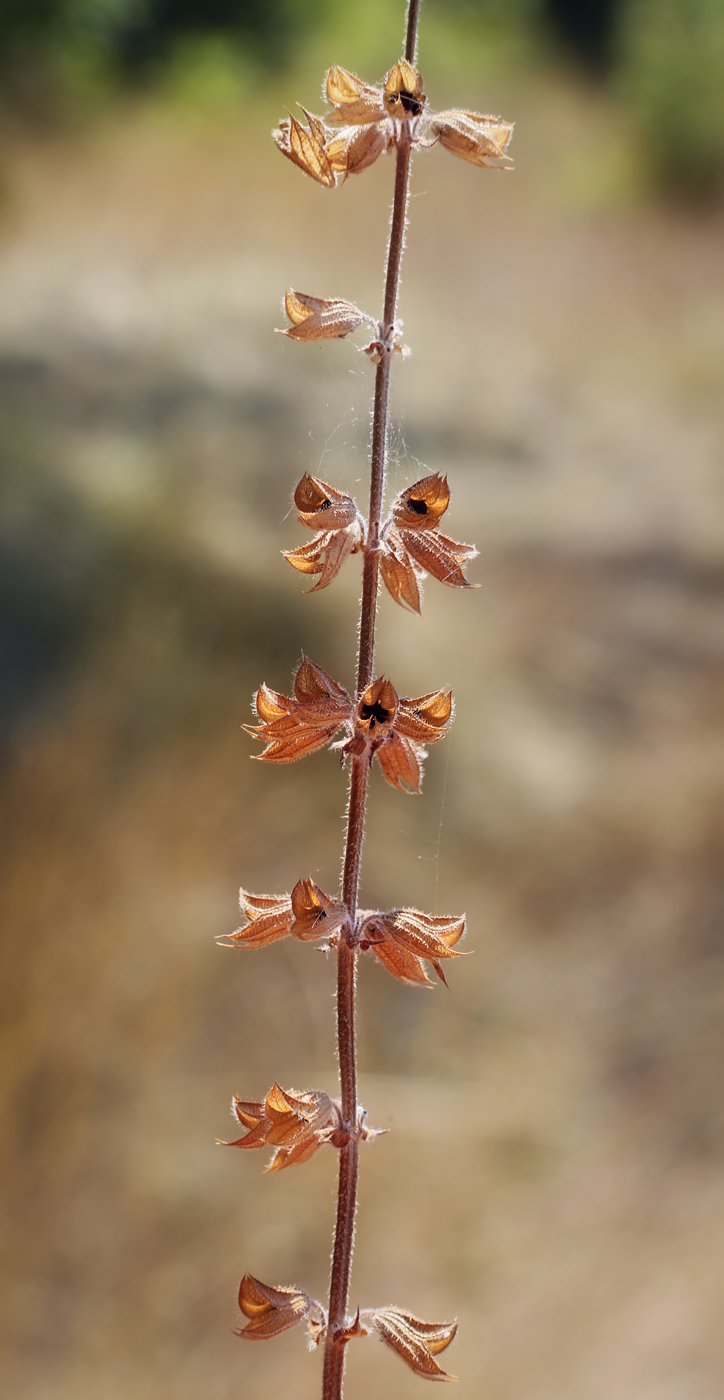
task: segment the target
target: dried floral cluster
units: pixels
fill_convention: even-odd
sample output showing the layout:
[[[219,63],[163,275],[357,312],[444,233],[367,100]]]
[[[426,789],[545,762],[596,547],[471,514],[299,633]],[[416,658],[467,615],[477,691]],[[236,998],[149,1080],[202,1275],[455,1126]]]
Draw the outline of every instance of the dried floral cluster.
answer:
[[[381,912],[360,910],[354,923],[345,904],[324,893],[312,879],[299,880],[290,895],[254,896],[243,890],[239,893],[241,906],[248,922],[223,941],[229,946],[258,949],[288,935],[305,942],[320,940],[325,951],[338,947],[342,939],[351,947],[371,953],[401,981],[412,984],[430,984],[422,960],[429,960],[442,982],[446,981],[439,960],[462,955],[454,947],[465,931],[465,917],[432,916],[410,908]]]
[[[344,337],[366,324],[374,336],[364,350],[376,367],[369,516],[365,520],[352,497],[306,472],[293,493],[298,521],[315,536],[284,556],[295,569],[316,579],[310,593],[329,587],[350,555],[363,557],[363,582],[357,686],[353,694],[307,657],[297,667],[290,696],[262,684],[253,698],[257,723],[244,728],[265,746],[258,759],[284,765],[331,745],[351,771],[342,888],[338,896],[327,894],[310,878],[300,879],[288,895],[256,895],[240,891],[245,924],[222,942],[245,950],[260,949],[286,936],[336,952],[338,963],[338,1037],[341,1095],[337,1101],[320,1089],[283,1089],[277,1082],[259,1101],[232,1100],[232,1114],[245,1134],[227,1145],[243,1150],[271,1148],[270,1172],[305,1163],[325,1144],[339,1155],[339,1195],[328,1309],[301,1289],[269,1286],[246,1273],[239,1289],[239,1307],[247,1323],[238,1334],[247,1340],[266,1340],[305,1321],[311,1346],[324,1342],[323,1400],[340,1400],[347,1342],[374,1332],[421,1377],[452,1380],[435,1359],[455,1337],[456,1323],[430,1323],[392,1306],[346,1313],[353,1241],[359,1144],[377,1137],[356,1097],[355,980],[357,954],[368,953],[402,983],[431,987],[426,962],[444,983],[443,961],[459,956],[465,916],[433,916],[409,907],[376,912],[357,908],[357,895],[368,776],[375,758],[388,782],[402,792],[419,792],[427,747],[444,737],[453,716],[453,695],[443,688],[415,697],[402,696],[386,676],[374,678],[374,634],[380,581],[400,606],[419,614],[422,581],[427,574],[454,588],[470,588],[463,569],[478,551],[443,534],[439,527],[451,499],[446,478],[433,472],[398,494],[384,523],[380,518],[386,460],[389,373],[393,354],[402,350],[395,312],[412,150],[439,144],[476,166],[501,166],[513,127],[499,118],[465,111],[427,112],[422,78],[413,65],[418,0],[409,0],[406,53],[377,88],[336,65],[328,71],[325,92],[332,110],[324,119],[304,111],[307,127],[290,115],[272,135],[279,149],[306,174],[329,188],[369,167],[382,153],[395,149],[397,164],[383,319],[376,320],[345,299],[324,299],[289,290],[284,301],[290,325],[283,333],[299,343]]]
[[[363,172],[383,154],[403,143],[424,149],[439,142],[445,149],[477,166],[499,168],[510,161],[505,153],[513,132],[512,125],[495,116],[460,110],[427,113],[422,76],[403,58],[389,71],[381,87],[370,86],[352,73],[336,65],[329,69],[325,84],[325,96],[332,109],[324,119],[301,108],[309,126],[305,128],[291,113],[272,134],[279,149],[299,168],[326,187],[334,187],[350,175]]]
[[[437,527],[449,504],[450,494],[446,478],[434,473],[413,484],[398,496],[382,529],[377,547],[383,581],[391,595],[399,604],[419,614],[421,605],[421,581],[427,573],[449,586],[467,588],[471,586],[463,573],[464,565],[478,554],[474,546],[456,542],[440,532]],[[370,548],[366,523],[353,499],[320,480],[306,474],[295,488],[294,499],[300,524],[319,531],[311,541],[283,555],[296,570],[320,577],[310,592],[320,591],[331,583],[348,557]]]
[[[391,683],[383,677],[373,682],[355,703],[346,690],[310,660],[304,659],[295,674],[293,696],[285,696],[262,684],[254,698],[254,707],[261,724],[245,727],[246,731],[267,744],[259,759],[274,763],[289,763],[326,745],[341,728],[346,735],[333,746],[342,756],[366,754],[369,765],[376,755],[387,781],[399,789],[421,790],[422,762],[428,753],[423,744],[437,742],[444,734],[453,714],[452,693],[442,690],[414,698],[399,697]]]
[[[428,1323],[392,1307],[359,1311],[344,1333],[344,1341],[367,1335],[373,1330],[395,1351],[404,1358],[413,1371],[426,1378],[444,1380],[451,1379],[435,1361],[435,1356],[444,1350],[455,1338],[457,1323]],[[325,1312],[321,1305],[302,1290],[290,1288],[272,1288],[247,1273],[242,1280],[239,1293],[239,1308],[249,1322],[238,1334],[249,1340],[267,1340],[306,1320],[311,1347],[318,1345],[325,1331]]]

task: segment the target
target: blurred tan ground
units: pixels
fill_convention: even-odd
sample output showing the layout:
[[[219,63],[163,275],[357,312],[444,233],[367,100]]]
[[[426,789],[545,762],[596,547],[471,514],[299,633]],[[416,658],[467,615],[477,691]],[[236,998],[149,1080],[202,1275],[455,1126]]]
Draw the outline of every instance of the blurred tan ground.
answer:
[[[396,366],[391,490],[432,469],[450,474],[449,532],[479,545],[474,594],[427,586],[422,622],[381,601],[379,664],[407,694],[452,683],[459,711],[452,737],[430,755],[423,799],[404,798],[373,779],[362,901],[468,913],[471,957],[450,968],[451,993],[407,990],[365,962],[360,985],[362,1096],[373,1123],[395,1130],[365,1151],[352,1305],[394,1302],[431,1318],[460,1316],[460,1339],[448,1355],[462,1395],[505,1400],[719,1400],[724,1386],[723,987],[724,221],[645,206],[621,118],[566,76],[492,71],[472,52],[460,70],[423,36],[421,61],[434,105],[458,101],[517,119],[515,175],[482,174],[437,150],[417,159],[400,311],[413,358]],[[349,685],[353,677],[357,560],[329,593],[308,600],[277,551],[303,540],[289,509],[291,487],[306,468],[363,493],[371,371],[351,344],[301,348],[272,335],[285,286],[377,307],[393,165],[385,161],[334,195],[312,185],[272,151],[267,127],[295,99],[315,104],[318,74],[224,119],[191,117],[163,104],[107,114],[95,128],[8,151],[0,255],[4,571],[12,626],[32,644],[6,704],[13,723],[3,767],[3,1169],[10,1208],[3,1252],[4,1395],[40,1400],[181,1400],[317,1395],[319,1366],[295,1332],[259,1349],[231,1335],[241,1272],[324,1295],[333,1216],[334,1156],[325,1150],[306,1168],[265,1179],[260,1155],[220,1151],[231,1093],[260,1096],[271,1084],[330,1086],[333,1082],[332,965],[305,947],[236,955],[213,944],[236,923],[235,887],[280,891],[308,872],[333,889],[339,867],[344,780],[329,754],[281,771],[249,763],[248,697],[262,678],[283,689],[303,650]],[[408,1397],[422,1384],[372,1340],[350,1349],[348,1396]],[[320,60],[361,66],[359,54],[333,51]]]

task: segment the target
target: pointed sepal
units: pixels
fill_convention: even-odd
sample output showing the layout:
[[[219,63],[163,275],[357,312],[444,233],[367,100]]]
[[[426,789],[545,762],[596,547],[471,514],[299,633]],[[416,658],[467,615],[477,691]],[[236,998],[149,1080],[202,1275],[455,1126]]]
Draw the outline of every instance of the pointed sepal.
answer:
[[[249,949],[261,948],[289,934],[293,919],[291,900],[289,895],[253,895],[242,888],[239,892],[239,900],[242,911],[248,922],[229,935],[218,940],[223,946],[239,946]]]
[[[302,108],[308,122],[308,130],[291,114],[280,122],[279,127],[273,130],[272,137],[279,150],[305,173],[327,188],[333,188],[336,183],[336,177],[326,153],[326,133],[324,124],[320,118]]]

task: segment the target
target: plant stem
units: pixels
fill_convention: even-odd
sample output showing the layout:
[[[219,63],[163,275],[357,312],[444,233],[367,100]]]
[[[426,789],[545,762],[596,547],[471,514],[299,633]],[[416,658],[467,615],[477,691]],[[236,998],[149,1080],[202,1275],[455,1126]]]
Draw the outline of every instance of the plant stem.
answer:
[[[347,1145],[339,1148],[339,1182],[329,1301],[329,1322],[325,1346],[322,1400],[341,1400],[346,1341],[340,1335],[345,1326],[354,1238],[359,1153],[355,1015],[356,949],[342,941],[338,949],[337,1006],[337,1035],[343,1123],[350,1136]],[[370,501],[366,550],[364,556],[357,680],[358,699],[373,679],[379,568],[379,536],[387,457],[390,372],[392,353],[390,337],[395,318],[407,212],[411,150],[409,142],[402,140],[397,149],[395,183],[387,258],[382,337],[388,348],[382,352],[376,371],[372,433]],[[359,877],[364,830],[369,764],[366,756],[352,758],[343,873],[343,897],[353,929],[356,920]],[[405,58],[415,63],[419,0],[408,0]]]

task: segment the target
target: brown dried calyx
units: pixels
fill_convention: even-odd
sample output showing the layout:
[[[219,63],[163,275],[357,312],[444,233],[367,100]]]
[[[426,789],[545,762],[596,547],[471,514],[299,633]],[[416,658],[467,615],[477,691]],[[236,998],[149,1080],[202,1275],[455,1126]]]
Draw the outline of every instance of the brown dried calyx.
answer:
[[[350,1136],[343,1123],[340,1104],[322,1090],[284,1091],[276,1082],[263,1101],[245,1102],[236,1097],[232,1100],[231,1113],[247,1131],[246,1136],[222,1145],[251,1150],[271,1146],[276,1149],[265,1171],[270,1172],[306,1162],[326,1143],[340,1148],[348,1143]],[[371,1141],[383,1131],[366,1126],[366,1110],[358,1107],[356,1135],[360,1141]]]
[[[364,313],[352,303],[341,298],[323,299],[290,289],[285,296],[285,311],[293,325],[277,332],[298,341],[315,341],[334,338],[343,338],[364,324],[377,325],[373,318]]]
[[[394,145],[394,137],[386,121],[370,125],[355,125],[344,127],[330,136],[327,141],[326,149],[331,168],[342,182],[349,175],[361,173],[373,164]]]
[[[326,187],[333,187],[337,184],[336,176],[327,154],[326,146],[328,135],[322,119],[302,108],[309,125],[308,130],[290,113],[271,134],[278,149],[305,173]]]
[[[397,498],[380,535],[380,566],[385,585],[395,601],[415,612],[420,612],[421,595],[420,582],[427,572],[449,586],[467,588],[472,586],[465,577],[464,565],[477,555],[476,547],[455,541],[440,532],[439,523],[449,504],[450,494],[447,478],[432,473],[405,490]],[[294,501],[300,523],[319,532],[310,542],[283,554],[289,563],[300,572],[320,576],[310,593],[329,586],[348,557],[366,548],[366,525],[353,498],[307,473],[296,487]]]
[[[311,942],[323,938],[332,946],[338,933],[348,922],[347,912],[343,904],[330,898],[309,878],[298,881],[290,895],[271,896],[267,895],[256,896],[240,889],[240,906],[248,922],[229,936],[217,940],[224,946],[239,946],[249,949],[262,948],[283,937],[290,935],[303,942]]]
[[[465,563],[479,553],[474,546],[456,542],[439,532],[438,525],[449,504],[450,493],[446,477],[433,473],[415,483],[396,498],[389,517],[381,531],[381,553],[380,564],[383,580],[392,597],[401,605],[419,613],[421,600],[420,580],[426,572],[449,586],[465,588],[471,587],[463,572]]]
[[[411,354],[409,348],[401,344],[402,322],[398,321],[386,326],[360,310],[355,304],[340,298],[318,298],[290,289],[285,295],[285,310],[292,324],[286,328],[276,328],[277,332],[297,341],[313,342],[325,339],[344,338],[364,323],[374,329],[373,339],[366,345],[360,348],[374,363],[378,363],[384,354],[398,353],[404,356]]]
[[[452,693],[442,690],[419,697],[398,697],[396,690],[386,678],[381,677],[370,685],[359,700],[356,710],[353,737],[339,745],[343,754],[368,754],[370,763],[376,754],[387,782],[400,790],[420,791],[422,776],[422,763],[427,754],[424,744],[436,742],[444,736],[453,713]]]
[[[460,110],[453,110],[435,114],[431,119],[429,125],[432,135],[437,138],[442,146],[453,154],[479,167],[500,168],[501,164],[512,165],[512,160],[505,153],[513,134],[514,124],[506,122],[501,117]]]
[[[432,916],[415,909],[410,908],[389,911],[385,913],[361,911],[355,932],[355,942],[362,951],[370,951],[390,973],[406,984],[432,986],[424,967],[424,959],[431,963],[441,981],[447,986],[440,960],[464,955],[454,947],[465,933],[465,916]]]
[[[457,1321],[437,1323],[427,1322],[393,1307],[362,1311],[358,1316],[358,1327],[367,1331],[376,1330],[381,1339],[418,1375],[428,1379],[440,1381],[452,1381],[458,1379],[441,1369],[435,1358],[454,1341],[457,1330]]]
[[[332,65],[325,80],[325,94],[332,110],[324,119],[302,109],[309,125],[307,129],[290,114],[272,133],[276,145],[291,161],[322,185],[332,188],[351,174],[361,173],[389,149],[404,144],[423,149],[439,143],[446,149],[480,167],[499,166],[510,161],[505,153],[513,132],[513,125],[499,117],[456,109],[436,114],[427,113],[422,76],[403,58],[387,73],[383,86],[372,86],[339,65]]]
[[[266,744],[260,760],[278,763],[291,762],[325,745],[343,727],[347,736],[334,745],[343,755],[367,755],[369,763],[377,755],[386,779],[400,790],[420,791],[423,761],[427,754],[424,744],[437,742],[445,734],[453,712],[452,693],[443,689],[418,697],[399,697],[391,683],[384,676],[372,683],[355,704],[349,694],[319,667],[305,658],[296,672],[293,696],[287,697],[262,684],[254,698],[255,709],[261,723],[255,726],[244,726],[246,731]]]
[[[327,1315],[322,1305],[302,1290],[285,1287],[274,1287],[264,1283],[247,1273],[241,1281],[238,1300],[241,1312],[248,1320],[246,1327],[237,1330],[236,1334],[246,1340],[268,1340],[306,1320],[308,1329],[310,1345],[317,1345],[324,1335],[327,1323]]]
[[[303,573],[321,576],[309,592],[318,591],[328,586],[337,575],[345,560],[360,549],[364,541],[365,523],[353,499],[317,478],[306,473],[295,489],[294,500],[298,519],[305,527],[321,531],[312,540],[292,551],[284,551],[284,556],[293,567]]]
[[[272,1146],[275,1150],[266,1171],[274,1171],[305,1162],[325,1143],[331,1142],[342,1126],[340,1106],[322,1090],[286,1091],[275,1082],[263,1101],[243,1101],[236,1097],[232,1100],[232,1114],[243,1128],[248,1130],[244,1137],[221,1145],[250,1150]]]
[[[319,183],[330,189],[350,175],[360,173],[371,165],[396,142],[382,106],[375,106],[375,116],[361,119],[365,124],[344,126],[341,130],[328,131],[322,118],[301,109],[308,121],[308,130],[290,113],[272,133],[276,145],[291,161]],[[362,96],[357,99],[360,110],[371,111],[369,104]],[[371,93],[377,92],[358,80],[359,88]],[[349,111],[343,120],[350,122],[355,121]],[[337,122],[337,118],[333,112],[328,120]],[[345,70],[337,70],[341,75]]]
[[[406,59],[402,59],[388,72],[382,88],[372,87],[347,70],[335,65],[328,72],[325,83],[326,98],[334,109],[327,119],[331,122],[347,125],[378,123],[388,117],[407,121],[421,115],[426,102],[421,75]]]
[[[254,709],[261,723],[255,726],[243,726],[246,731],[266,744],[264,752],[256,757],[268,762],[283,763],[294,761],[325,745],[350,718],[353,706],[349,693],[319,667],[305,657],[296,672],[292,697],[285,696],[262,684],[254,698]]]

